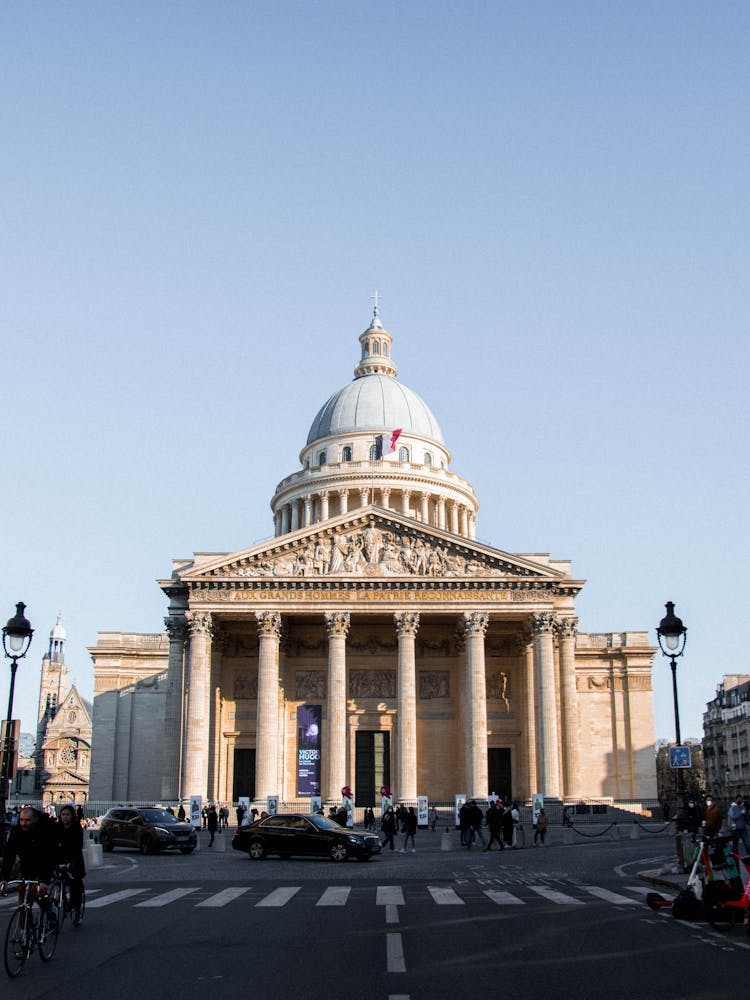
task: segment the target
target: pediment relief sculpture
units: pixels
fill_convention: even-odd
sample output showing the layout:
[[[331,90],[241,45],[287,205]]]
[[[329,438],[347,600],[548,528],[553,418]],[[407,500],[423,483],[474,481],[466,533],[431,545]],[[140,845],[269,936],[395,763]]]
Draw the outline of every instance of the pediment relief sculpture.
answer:
[[[265,551],[212,571],[212,576],[250,578],[338,576],[343,577],[367,577],[412,576],[430,578],[496,578],[534,575],[528,569],[511,565],[490,556],[470,555],[449,543],[441,544],[428,536],[400,529],[398,525],[390,525],[388,529],[378,527],[372,522],[359,530],[320,534],[300,541],[295,549],[276,555]]]

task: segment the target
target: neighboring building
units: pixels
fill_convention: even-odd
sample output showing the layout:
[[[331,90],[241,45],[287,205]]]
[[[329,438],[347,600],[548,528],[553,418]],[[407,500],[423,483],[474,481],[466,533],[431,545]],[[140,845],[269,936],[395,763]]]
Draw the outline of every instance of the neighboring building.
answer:
[[[682,791],[699,801],[706,787],[703,748],[699,740],[685,739],[682,745],[690,747],[691,767],[679,769],[670,767],[669,749],[677,744],[664,740],[657,742],[656,755],[657,787],[659,801],[670,809],[673,814],[679,802],[680,782],[680,773],[682,777]]]
[[[748,795],[750,791],[750,675],[743,674],[724,675],[723,681],[717,686],[716,697],[709,703],[703,717],[704,735],[703,742],[707,789],[717,795],[732,797],[739,792]]]
[[[66,631],[60,614],[50,634],[49,649],[42,662],[35,757],[36,791],[44,804],[66,802],[85,802],[89,796],[89,780],[91,761],[92,704],[80,696],[75,685],[68,688],[68,670],[65,660]]]
[[[286,802],[314,794],[337,800],[348,785],[359,805],[375,804],[384,784],[400,799],[451,800],[457,792],[484,798],[490,791],[526,799],[538,791],[550,798],[655,799],[656,792],[651,682],[652,647],[645,631],[578,634],[575,600],[585,582],[573,577],[569,562],[540,554],[511,554],[475,540],[478,500],[470,483],[450,470],[450,455],[437,420],[422,399],[396,379],[391,336],[381,325],[376,309],[371,325],[362,335],[354,380],[330,397],[313,420],[297,470],[281,481],[271,501],[275,533],[268,541],[234,553],[200,553],[174,562],[171,576],[159,584],[169,599],[165,636],[102,632],[91,651],[95,674],[92,799],[178,799],[193,794],[220,800],[278,795]]]

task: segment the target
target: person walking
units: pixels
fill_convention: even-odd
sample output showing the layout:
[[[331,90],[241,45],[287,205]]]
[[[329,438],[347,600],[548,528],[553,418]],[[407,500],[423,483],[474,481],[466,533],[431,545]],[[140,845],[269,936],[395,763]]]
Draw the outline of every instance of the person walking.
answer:
[[[212,804],[209,808],[207,814],[207,829],[210,835],[209,847],[213,845],[215,835],[219,825],[219,818],[215,806]]]
[[[544,847],[545,845],[545,838],[548,826],[548,819],[544,810],[545,809],[540,809],[535,827],[534,840],[534,845]]]
[[[747,808],[745,803],[741,794],[737,794],[734,799],[729,808],[728,817],[733,840],[733,849],[735,853],[739,853],[739,841],[742,840],[745,857],[750,853],[750,833],[747,826]]]
[[[482,832],[482,827],[484,820],[484,815],[474,799],[472,799],[470,805],[471,813],[472,843],[474,838],[478,839],[484,848],[485,843],[484,836]]]
[[[432,832],[435,832],[438,819],[438,813],[436,808],[434,804],[430,807],[429,818],[429,824]]]
[[[709,794],[705,801],[705,807],[702,814],[703,825],[707,836],[714,836],[719,833],[722,825],[722,817],[721,810]]]
[[[484,853],[491,850],[493,842],[497,841],[499,850],[503,850],[504,846],[502,834],[502,822],[503,816],[502,807],[497,800],[492,800],[486,814],[485,819],[490,835],[487,845],[483,849]]]
[[[388,806],[381,819],[381,829],[386,838],[382,841],[382,849],[389,845],[392,852],[394,849],[394,838],[396,831],[396,819],[392,807]]]
[[[418,826],[418,819],[414,807],[410,806],[405,814],[404,821],[404,846],[401,853],[406,853],[408,848],[409,841],[411,840],[412,849],[412,853],[415,853],[415,837]]]
[[[473,834],[471,824],[471,808],[469,802],[465,801],[461,806],[459,810],[459,819],[460,841],[462,847],[467,851],[471,848],[473,841]]]

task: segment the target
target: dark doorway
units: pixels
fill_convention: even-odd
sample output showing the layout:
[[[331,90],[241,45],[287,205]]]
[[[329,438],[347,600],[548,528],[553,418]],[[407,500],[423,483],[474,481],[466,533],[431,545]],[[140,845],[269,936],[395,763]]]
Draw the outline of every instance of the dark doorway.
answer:
[[[511,748],[488,748],[488,794],[497,793],[505,802],[512,801],[511,760]]]
[[[390,733],[377,731],[356,731],[355,736],[355,806],[373,806],[380,803],[380,791],[381,787],[390,785]]]
[[[253,800],[255,796],[255,763],[256,753],[255,749],[234,749],[233,795],[233,802],[237,802],[240,796],[246,796]]]

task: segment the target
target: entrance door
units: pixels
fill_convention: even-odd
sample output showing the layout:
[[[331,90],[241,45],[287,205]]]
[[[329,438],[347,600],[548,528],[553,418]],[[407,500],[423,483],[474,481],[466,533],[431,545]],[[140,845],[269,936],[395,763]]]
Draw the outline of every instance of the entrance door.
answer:
[[[488,793],[496,793],[506,802],[512,801],[511,760],[511,748],[488,748]]]
[[[377,731],[356,731],[355,736],[355,805],[364,807],[379,804],[381,787],[390,785],[390,733]]]
[[[256,753],[255,749],[234,749],[233,791],[233,802],[237,802],[240,796],[248,796],[252,801],[255,796],[255,763]]]

